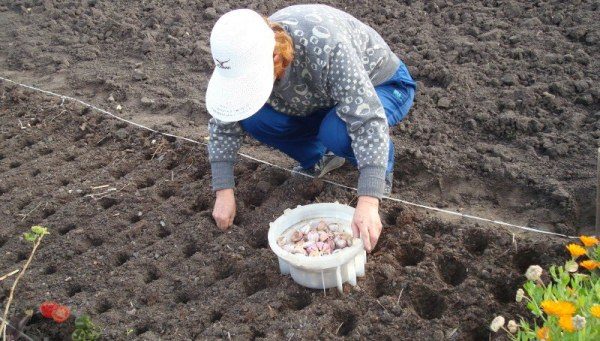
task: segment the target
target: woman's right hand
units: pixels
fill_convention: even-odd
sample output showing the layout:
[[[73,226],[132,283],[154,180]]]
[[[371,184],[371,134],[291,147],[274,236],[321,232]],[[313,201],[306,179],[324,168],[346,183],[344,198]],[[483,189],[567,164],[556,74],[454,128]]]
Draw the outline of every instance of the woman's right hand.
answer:
[[[234,193],[233,189],[224,189],[222,190],[216,191],[216,199],[212,215],[216,223],[217,227],[224,231],[228,229],[233,223],[236,213],[236,206]]]

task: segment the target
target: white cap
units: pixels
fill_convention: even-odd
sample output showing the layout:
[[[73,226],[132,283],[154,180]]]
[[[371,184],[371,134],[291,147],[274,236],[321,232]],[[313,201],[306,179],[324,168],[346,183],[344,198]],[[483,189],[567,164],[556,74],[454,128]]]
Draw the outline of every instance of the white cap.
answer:
[[[270,96],[274,81],[274,70],[273,53],[275,45],[274,33],[261,15],[249,9],[239,9],[228,12],[219,18],[212,30],[210,38],[211,53],[216,66],[209,82],[206,94],[206,106],[209,113],[217,119],[226,122],[240,121],[253,115],[264,105]]]

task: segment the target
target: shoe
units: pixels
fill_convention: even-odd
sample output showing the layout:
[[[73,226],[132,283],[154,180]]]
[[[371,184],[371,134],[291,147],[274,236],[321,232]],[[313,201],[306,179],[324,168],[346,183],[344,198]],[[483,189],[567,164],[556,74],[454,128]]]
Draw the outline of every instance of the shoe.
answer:
[[[393,185],[393,171],[391,172],[386,172],[385,179],[384,196],[388,196],[391,194]]]
[[[315,177],[319,178],[336,169],[340,167],[345,163],[345,159],[341,157],[330,154],[325,154],[315,165],[308,169],[305,169],[300,166],[297,166],[293,168],[294,171],[306,174]]]

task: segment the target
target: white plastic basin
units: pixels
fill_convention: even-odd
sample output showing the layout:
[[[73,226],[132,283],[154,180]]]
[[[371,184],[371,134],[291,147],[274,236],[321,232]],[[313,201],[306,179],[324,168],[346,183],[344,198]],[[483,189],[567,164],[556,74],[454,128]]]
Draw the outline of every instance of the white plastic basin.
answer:
[[[308,257],[304,255],[290,253],[282,249],[277,243],[277,238],[291,227],[298,228],[310,222],[321,220],[327,223],[337,223],[346,231],[352,234],[351,223],[355,208],[337,203],[317,203],[286,210],[283,215],[270,224],[268,235],[269,246],[278,257],[281,274],[290,274],[294,281],[303,286],[315,289],[323,289],[337,287],[339,291],[343,292],[342,284],[346,282],[354,286],[358,283],[356,278],[364,276],[366,259],[366,253],[364,249],[362,240],[354,238],[352,245],[334,254],[315,257]]]

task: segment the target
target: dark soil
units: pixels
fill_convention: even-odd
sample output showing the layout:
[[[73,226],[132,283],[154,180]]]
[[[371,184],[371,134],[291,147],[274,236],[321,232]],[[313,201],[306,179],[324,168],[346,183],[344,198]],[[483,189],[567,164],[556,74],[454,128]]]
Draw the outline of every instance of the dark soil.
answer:
[[[276,259],[266,244],[267,224],[287,208],[316,201],[354,202],[353,193],[319,182],[311,182],[256,163],[241,161],[236,167],[239,214],[231,231],[222,234],[211,220],[210,172],[204,147],[142,131],[85,108],[2,83],[0,111],[0,275],[22,265],[30,246],[17,237],[34,224],[44,224],[52,229],[18,292],[13,315],[38,306],[43,300],[54,299],[71,306],[78,314],[89,313],[108,339],[292,338],[358,338],[479,340],[488,338],[487,325],[496,313],[513,316],[526,313],[512,301],[528,264],[558,262],[564,256],[563,241],[518,234],[493,226],[479,226],[467,221],[452,221],[384,201],[382,211],[385,232],[375,253],[368,259],[367,276],[343,296],[331,289],[325,293],[302,288],[278,274]],[[572,234],[593,224],[595,153],[600,135],[599,1],[540,2],[498,1],[383,1],[362,5],[355,2],[326,1],[357,16],[380,31],[420,84],[417,99],[407,121],[392,130],[397,152],[395,195],[410,200]],[[284,2],[162,1],[14,1],[0,4],[0,75],[80,98],[115,112],[117,104],[123,107],[122,115],[158,129],[202,140],[208,116],[204,108],[204,91],[212,66],[207,40],[215,18],[230,9],[248,6],[266,14],[284,6]],[[58,327],[35,315],[25,332],[33,336],[66,339],[73,322]],[[243,151],[288,167],[292,161],[248,139]],[[330,178],[354,187],[357,173],[345,167]],[[0,302],[6,299],[9,280],[0,284]]]

